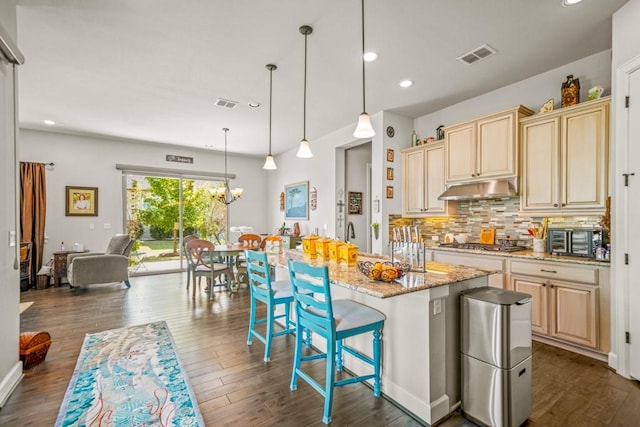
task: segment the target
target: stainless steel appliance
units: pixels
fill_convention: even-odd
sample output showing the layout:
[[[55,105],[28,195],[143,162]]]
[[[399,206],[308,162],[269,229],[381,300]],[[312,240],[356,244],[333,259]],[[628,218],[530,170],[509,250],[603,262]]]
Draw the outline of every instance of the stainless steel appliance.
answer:
[[[461,390],[463,415],[477,424],[488,426],[520,426],[532,414],[532,355],[531,332],[531,295],[489,287],[482,287],[463,292],[461,296],[461,359],[462,379]]]
[[[602,248],[606,245],[608,236],[605,229],[570,229],[549,229],[548,232],[547,248],[549,253],[563,255],[577,256],[595,258],[597,249]]]

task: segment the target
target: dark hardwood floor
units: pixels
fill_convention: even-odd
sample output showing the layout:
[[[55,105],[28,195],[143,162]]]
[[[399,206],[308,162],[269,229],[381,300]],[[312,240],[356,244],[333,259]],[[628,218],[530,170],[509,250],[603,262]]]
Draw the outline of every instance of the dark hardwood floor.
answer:
[[[274,340],[270,364],[262,361],[264,346],[256,339],[251,347],[246,345],[249,310],[249,291],[244,289],[230,296],[225,292],[216,292],[216,299],[209,303],[202,291],[194,301],[187,292],[183,273],[132,278],[129,291],[122,285],[101,286],[72,290],[65,286],[21,293],[21,300],[35,303],[21,315],[21,331],[50,331],[53,342],[45,362],[25,372],[25,377],[0,412],[0,426],[52,426],[72,374],[85,333],[163,320],[168,323],[206,424],[210,426],[234,425],[249,426],[322,426],[322,397],[302,380],[294,393],[289,390],[293,348],[293,337],[279,337]],[[640,426],[640,386],[613,373],[604,363],[543,344],[534,343],[534,411],[527,425],[545,426]],[[336,389],[332,417],[334,426],[419,426],[417,422],[387,400],[374,398],[370,389],[361,383]],[[474,426],[456,413],[439,425],[448,426]],[[322,378],[324,364],[320,360],[314,367]]]

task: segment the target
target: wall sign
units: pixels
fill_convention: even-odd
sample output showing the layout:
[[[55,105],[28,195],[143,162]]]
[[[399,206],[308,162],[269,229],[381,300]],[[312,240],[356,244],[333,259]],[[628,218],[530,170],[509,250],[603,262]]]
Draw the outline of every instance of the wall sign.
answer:
[[[173,162],[184,163],[193,164],[193,157],[180,156],[176,155],[171,155],[167,154],[166,157],[166,161],[169,162]]]
[[[355,214],[362,214],[362,198],[363,192],[348,192],[348,214],[352,215]]]

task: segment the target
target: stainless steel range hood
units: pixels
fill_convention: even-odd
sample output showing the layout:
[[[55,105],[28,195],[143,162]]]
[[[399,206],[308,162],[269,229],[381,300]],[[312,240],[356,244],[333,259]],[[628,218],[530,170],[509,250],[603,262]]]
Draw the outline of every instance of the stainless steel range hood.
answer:
[[[513,197],[518,195],[518,177],[504,179],[452,185],[442,194],[437,198],[440,200],[471,200],[492,199]]]

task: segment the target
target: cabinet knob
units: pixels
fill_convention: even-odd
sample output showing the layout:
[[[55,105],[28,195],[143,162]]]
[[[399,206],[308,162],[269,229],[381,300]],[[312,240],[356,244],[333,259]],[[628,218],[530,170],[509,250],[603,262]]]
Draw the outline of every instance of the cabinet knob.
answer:
[[[545,287],[546,287],[546,283],[543,283],[542,286]]]
[[[566,203],[562,203],[562,207],[566,207]]]
[[[552,206],[557,207],[558,207],[558,204],[556,203]]]

